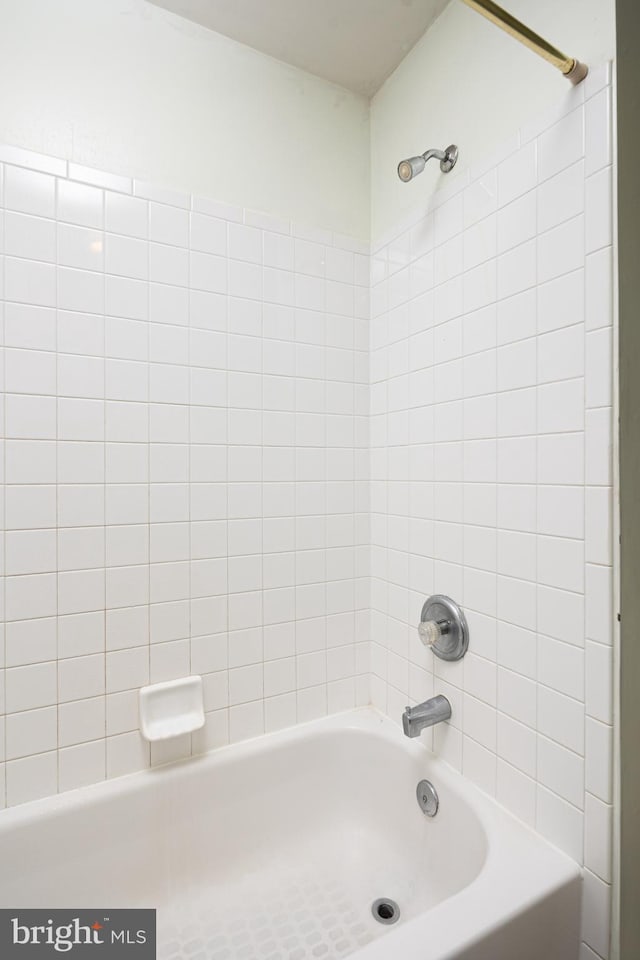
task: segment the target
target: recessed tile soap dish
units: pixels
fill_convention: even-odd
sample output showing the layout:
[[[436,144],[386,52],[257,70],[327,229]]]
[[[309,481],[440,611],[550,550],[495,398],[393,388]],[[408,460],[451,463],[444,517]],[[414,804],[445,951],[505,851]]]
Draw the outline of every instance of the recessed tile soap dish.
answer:
[[[200,729],[205,723],[203,699],[203,685],[201,676],[191,676],[186,678],[142,687],[139,692],[140,726],[142,736],[149,741],[157,741],[164,740]]]

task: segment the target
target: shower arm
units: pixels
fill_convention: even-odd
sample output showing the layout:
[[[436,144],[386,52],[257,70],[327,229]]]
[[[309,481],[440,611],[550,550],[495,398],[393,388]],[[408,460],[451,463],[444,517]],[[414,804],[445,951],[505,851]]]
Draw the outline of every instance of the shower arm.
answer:
[[[587,76],[588,67],[576,59],[568,56],[552,45],[492,0],[462,0],[465,4],[479,13],[557,68],[573,85],[577,85]]]
[[[443,151],[435,149],[430,149],[421,155],[424,160],[428,161],[433,158],[434,158],[440,161],[445,161],[448,157],[447,151]]]

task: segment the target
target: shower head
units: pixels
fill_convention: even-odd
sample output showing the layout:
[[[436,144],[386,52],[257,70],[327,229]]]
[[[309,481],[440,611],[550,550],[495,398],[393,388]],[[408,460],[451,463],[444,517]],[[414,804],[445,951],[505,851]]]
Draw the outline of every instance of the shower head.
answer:
[[[422,156],[417,156],[401,161],[398,166],[398,177],[404,182],[408,182],[423,171],[426,164],[426,159]]]
[[[397,170],[399,178],[404,182],[408,182],[423,171],[428,160],[432,158],[437,158],[440,162],[440,168],[443,173],[447,173],[455,166],[458,156],[458,146],[451,144],[443,151],[433,149],[427,150],[424,154],[403,160],[399,164]]]

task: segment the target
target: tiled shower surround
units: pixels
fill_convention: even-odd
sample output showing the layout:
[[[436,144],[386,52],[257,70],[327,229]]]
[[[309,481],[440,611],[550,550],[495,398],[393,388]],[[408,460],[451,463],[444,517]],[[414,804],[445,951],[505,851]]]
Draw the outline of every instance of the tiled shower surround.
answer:
[[[453,704],[452,722],[424,735],[435,751],[586,867],[583,960],[608,956],[612,802],[613,507],[612,502],[612,159],[609,70],[600,69],[567,95],[554,115],[525,129],[482,169],[447,181],[425,210],[373,249],[331,234],[7,147],[0,149],[4,372],[5,586],[4,682],[0,690],[0,804],[12,805],[372,701],[398,721],[405,705],[442,692]],[[139,686],[191,673],[204,676],[207,722],[202,732],[150,751],[136,729]],[[460,664],[443,664],[421,646],[415,630],[423,600],[434,591],[450,595],[464,606],[471,628],[470,652]]]
[[[224,205],[4,147],[2,153],[4,228],[5,518],[5,634],[1,712],[2,804],[12,805],[368,702],[367,580],[359,580],[367,542],[367,321],[369,305],[369,256],[362,244]],[[206,720],[204,731],[151,749],[138,733],[137,688],[192,673],[204,675]]]
[[[585,867],[584,959],[608,955],[612,805],[612,249],[612,167],[609,74],[601,69],[568,95],[555,114],[527,128],[484,167],[436,196],[432,212],[373,250],[371,328],[372,700],[397,719],[407,703],[441,692],[452,701],[452,722],[433,729],[435,751]],[[470,650],[464,660],[451,665],[438,660],[422,647],[415,630],[424,598],[431,593],[449,594],[464,606],[470,625]]]

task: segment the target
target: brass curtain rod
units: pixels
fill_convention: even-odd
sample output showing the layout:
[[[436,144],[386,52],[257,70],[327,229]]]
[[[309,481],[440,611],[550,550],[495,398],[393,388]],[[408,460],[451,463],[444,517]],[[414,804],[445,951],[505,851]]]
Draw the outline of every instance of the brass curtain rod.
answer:
[[[568,56],[552,45],[492,0],[462,0],[465,4],[472,8],[560,70],[567,79],[574,85],[578,84],[587,76],[588,67],[576,59]]]

